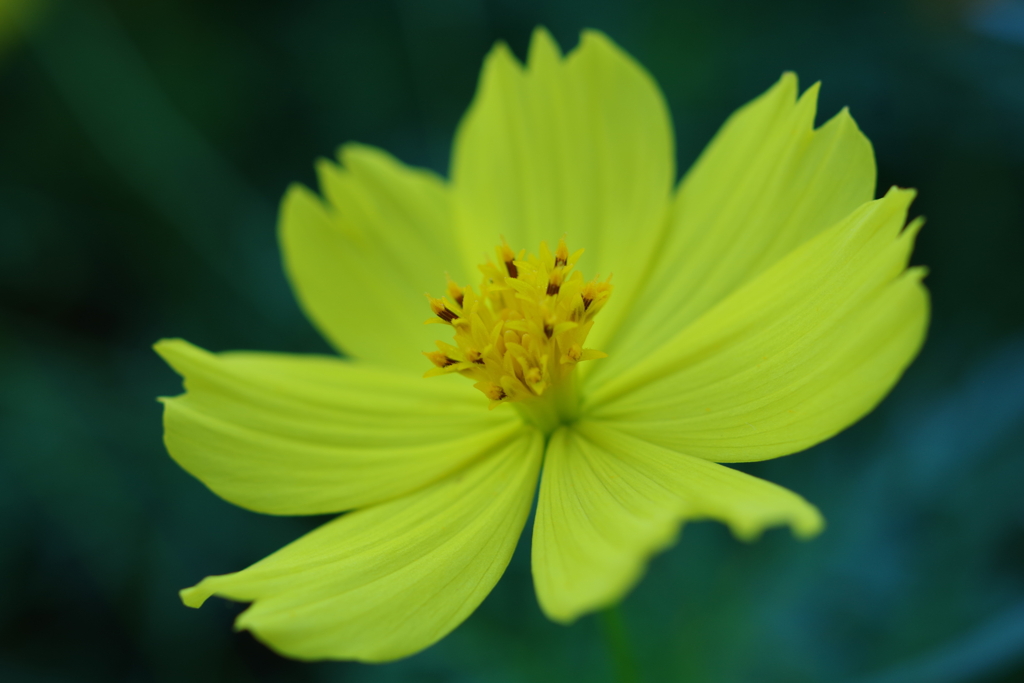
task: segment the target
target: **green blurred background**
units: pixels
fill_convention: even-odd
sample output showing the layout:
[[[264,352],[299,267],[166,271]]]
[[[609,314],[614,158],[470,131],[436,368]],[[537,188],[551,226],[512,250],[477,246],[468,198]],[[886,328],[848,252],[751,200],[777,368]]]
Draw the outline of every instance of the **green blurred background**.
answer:
[[[301,664],[277,657],[230,625],[240,606],[214,599],[199,612],[182,607],[175,592],[205,575],[239,569],[323,521],[257,516],[222,502],[174,464],[162,448],[158,396],[180,393],[180,381],[148,348],[160,336],[182,336],[207,348],[326,352],[328,348],[298,311],[281,272],[275,238],[275,206],[290,180],[313,184],[313,162],[349,139],[379,145],[410,163],[445,171],[453,129],[473,92],[481,57],[500,38],[522,56],[532,27],[544,23],[568,49],[585,26],[604,30],[650,69],[670,100],[684,170],[731,110],[766,89],[786,68],[798,71],[804,85],[822,79],[822,120],[847,104],[877,148],[881,190],[894,183],[921,189],[914,211],[929,217],[913,261],[930,265],[935,316],[928,345],[891,397],[861,424],[811,452],[743,468],[797,490],[824,510],[830,528],[816,541],[801,544],[781,529],[748,546],[710,522],[688,526],[676,547],[657,558],[622,608],[645,681],[923,683],[1024,681],[1024,1],[968,2],[946,0],[643,2],[504,0],[340,2],[332,1],[0,0],[0,681],[611,681],[613,671],[595,618],[565,628],[545,621],[535,603],[524,542],[496,590],[461,628],[424,653],[391,665]]]

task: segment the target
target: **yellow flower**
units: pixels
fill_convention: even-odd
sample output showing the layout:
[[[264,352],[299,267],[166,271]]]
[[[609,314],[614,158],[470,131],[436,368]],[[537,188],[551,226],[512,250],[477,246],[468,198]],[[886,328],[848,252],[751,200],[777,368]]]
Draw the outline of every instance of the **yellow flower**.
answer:
[[[823,527],[818,511],[796,494],[720,464],[762,460],[801,451],[839,432],[871,410],[892,387],[921,346],[929,315],[921,268],[906,269],[919,221],[904,229],[913,192],[894,188],[876,201],[873,150],[846,110],[814,130],[817,85],[799,95],[792,73],[731,117],[676,189],[672,129],[663,96],[645,70],[600,33],[584,32],[579,47],[564,57],[547,32],[536,31],[525,68],[499,43],[485,60],[478,93],[455,138],[450,180],[404,166],[380,150],[346,144],[338,161],[318,163],[321,198],[301,185],[290,188],[282,204],[280,237],[287,271],[303,308],[325,336],[351,359],[244,352],[212,354],[180,340],[161,341],[156,348],[185,379],[187,393],[165,401],[166,445],[174,459],[221,497],[251,510],[286,516],[350,511],[241,572],[207,578],[181,595],[194,608],[212,595],[253,603],[236,622],[280,653],[303,659],[391,660],[417,652],[445,636],[471,613],[497,582],[513,552],[540,482],[532,544],[533,575],[541,608],[562,623],[617,602],[637,582],[650,556],[672,543],[685,519],[718,518],[744,540],[783,523],[805,538]]]

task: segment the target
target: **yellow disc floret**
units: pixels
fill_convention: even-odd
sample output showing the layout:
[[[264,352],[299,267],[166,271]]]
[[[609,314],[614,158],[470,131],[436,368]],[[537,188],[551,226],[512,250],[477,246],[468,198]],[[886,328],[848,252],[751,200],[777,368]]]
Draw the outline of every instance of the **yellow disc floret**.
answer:
[[[476,381],[475,386],[490,399],[492,408],[502,402],[535,400],[570,376],[578,362],[605,357],[604,353],[583,346],[597,314],[608,300],[613,286],[607,281],[585,281],[581,273],[572,269],[584,250],[569,254],[563,238],[552,255],[547,244],[542,242],[537,256],[521,251],[516,255],[504,240],[496,249],[497,265],[489,261],[479,266],[483,276],[478,292],[471,287],[461,287],[449,279],[445,298],[428,297],[435,317],[426,322],[449,324],[454,330],[454,345],[437,341],[437,351],[424,353],[435,367],[426,373],[427,377],[456,372]]]

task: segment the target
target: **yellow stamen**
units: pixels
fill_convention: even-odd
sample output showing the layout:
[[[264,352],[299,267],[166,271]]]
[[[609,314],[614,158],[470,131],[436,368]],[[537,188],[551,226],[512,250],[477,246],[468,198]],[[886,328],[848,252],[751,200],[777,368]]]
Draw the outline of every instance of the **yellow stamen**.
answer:
[[[546,294],[550,296],[554,296],[558,294],[563,280],[563,270],[564,266],[556,266],[551,272],[548,279]]]
[[[458,314],[451,310],[446,300],[433,298],[428,296],[431,310],[439,318],[446,323],[451,324],[453,320],[459,318]],[[429,322],[437,322],[433,320]]]
[[[561,238],[555,253],[555,266],[564,266],[568,263],[569,253],[564,238]]]
[[[500,260],[504,263],[506,272],[509,277],[514,278],[518,278],[518,269],[514,262],[516,258],[514,253],[506,242],[504,237],[502,237],[502,244],[496,250]],[[521,252],[520,258],[523,256]]]
[[[457,372],[475,381],[475,386],[490,399],[492,408],[503,402],[535,402],[555,387],[566,384],[578,362],[605,356],[600,352],[582,347],[596,316],[608,300],[613,285],[597,279],[587,282],[574,267],[583,250],[570,254],[563,238],[552,255],[546,243],[541,243],[538,256],[526,254],[524,249],[517,255],[503,238],[496,250],[497,262],[488,262],[479,266],[483,279],[478,289],[460,286],[449,279],[445,298],[428,298],[435,317],[427,322],[448,324],[454,329],[454,346],[438,341],[438,351],[425,353],[435,367],[427,376]]]
[[[447,285],[446,289],[448,295],[458,306],[462,306],[464,298],[464,294],[463,289],[448,276],[446,274],[447,280]]]
[[[504,391],[500,386],[491,383],[481,382],[474,385],[479,389],[491,400],[497,402],[502,400],[507,397]]]
[[[451,358],[450,358],[440,351],[436,351],[432,352],[424,352],[424,355],[436,366],[442,368],[452,365],[459,362]]]

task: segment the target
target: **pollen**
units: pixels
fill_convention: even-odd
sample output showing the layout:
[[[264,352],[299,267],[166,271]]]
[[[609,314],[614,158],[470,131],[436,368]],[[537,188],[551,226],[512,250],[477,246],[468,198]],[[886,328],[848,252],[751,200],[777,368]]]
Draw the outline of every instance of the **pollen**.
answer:
[[[504,402],[528,402],[538,399],[568,378],[579,362],[605,357],[604,352],[583,348],[595,318],[609,299],[612,289],[610,278],[587,280],[574,267],[584,250],[570,254],[564,240],[560,240],[553,255],[546,243],[542,242],[537,256],[521,250],[517,255],[504,239],[495,249],[496,259],[479,265],[483,279],[478,288],[463,287],[448,279],[445,298],[427,297],[434,316],[427,323],[449,325],[454,333],[454,344],[438,341],[436,351],[424,352],[434,367],[425,373],[427,377],[456,373],[475,381],[475,387],[488,397],[492,408]]]

